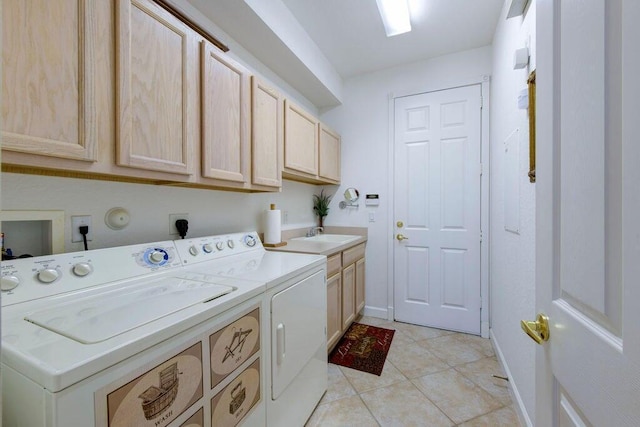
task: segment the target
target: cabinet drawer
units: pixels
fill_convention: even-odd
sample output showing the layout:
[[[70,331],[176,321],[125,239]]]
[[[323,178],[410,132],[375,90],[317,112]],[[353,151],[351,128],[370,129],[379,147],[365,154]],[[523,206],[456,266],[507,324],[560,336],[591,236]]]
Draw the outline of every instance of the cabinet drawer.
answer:
[[[347,266],[353,263],[357,260],[364,257],[365,253],[365,242],[352,248],[345,250],[342,254],[342,258],[343,266]]]
[[[340,271],[342,267],[342,261],[341,254],[339,253],[332,256],[328,257],[327,262],[327,276],[330,277],[336,273],[340,272]]]

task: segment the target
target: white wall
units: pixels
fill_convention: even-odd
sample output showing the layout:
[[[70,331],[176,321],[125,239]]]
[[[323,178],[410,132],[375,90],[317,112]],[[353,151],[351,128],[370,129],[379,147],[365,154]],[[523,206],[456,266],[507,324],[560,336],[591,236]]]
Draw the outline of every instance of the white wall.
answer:
[[[527,111],[517,109],[517,96],[522,89],[526,89],[529,71],[535,69],[535,0],[524,17],[505,19],[510,0],[505,2],[494,38],[493,49],[493,70],[491,90],[492,107],[491,116],[491,209],[490,213],[491,229],[491,257],[490,274],[491,306],[490,310],[492,338],[499,349],[510,375],[510,381],[516,392],[526,423],[535,425],[535,344],[521,330],[519,325],[520,319],[535,319],[535,185],[528,182],[528,140],[529,136]],[[504,230],[504,190],[505,170],[504,141],[516,128],[520,128],[519,162],[518,169],[520,196],[516,201],[519,215],[519,235]],[[513,51],[524,46],[531,39],[532,60],[529,69],[513,70]]]
[[[83,249],[82,243],[71,243],[70,217],[74,215],[91,215],[93,239],[88,245],[91,249],[178,238],[169,234],[169,213],[189,213],[189,228],[188,237],[193,237],[238,231],[263,230],[263,213],[271,203],[276,203],[278,208],[288,213],[288,223],[283,228],[296,228],[313,225],[316,221],[312,211],[312,193],[320,191],[313,185],[284,181],[282,193],[244,193],[89,180],[3,173],[1,182],[2,206],[3,210],[63,210],[65,214],[65,247],[67,252]],[[130,225],[123,230],[113,231],[104,224],[105,212],[114,207],[123,207],[130,211],[131,217]]]
[[[369,227],[367,250],[366,293],[366,314],[387,317],[390,304],[389,255],[388,246],[393,230],[392,226],[396,219],[390,217],[389,210],[391,203],[389,181],[389,95],[416,93],[455,86],[491,73],[491,47],[485,47],[396,67],[355,77],[345,81],[343,88],[343,105],[324,113],[320,118],[342,135],[342,183],[331,203],[331,210],[326,220],[326,225],[344,225]],[[342,194],[347,187],[356,187],[361,194],[360,206],[357,210],[349,208],[344,210],[338,209],[338,202],[343,199]],[[368,193],[380,194],[380,205],[376,208],[365,208],[364,195]],[[368,215],[371,211],[375,214],[375,222],[369,222]]]

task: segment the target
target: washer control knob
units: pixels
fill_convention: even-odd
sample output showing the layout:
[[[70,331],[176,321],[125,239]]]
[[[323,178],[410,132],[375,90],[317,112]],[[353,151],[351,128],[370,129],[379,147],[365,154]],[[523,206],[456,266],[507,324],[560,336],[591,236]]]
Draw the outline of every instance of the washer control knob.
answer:
[[[234,247],[234,243],[233,240],[230,240],[230,238],[227,242],[227,246],[231,249],[235,248]]]
[[[203,251],[208,254],[212,252],[213,251],[213,247],[209,244],[208,243],[203,245]]]
[[[165,253],[161,251],[156,250],[152,252],[151,252],[149,256],[149,259],[151,263],[155,264],[159,264],[164,260],[165,254]]]
[[[256,240],[254,236],[250,235],[246,235],[244,239],[245,244],[249,247],[254,247],[256,244]]]
[[[224,243],[220,241],[216,243],[216,248],[220,251],[222,251],[224,248]]]
[[[194,245],[193,245],[189,247],[189,251],[190,255],[195,256],[197,256],[199,253],[198,248]]]
[[[92,272],[92,268],[90,264],[88,263],[82,262],[74,265],[72,269],[73,274],[79,277],[84,277],[88,275]]]
[[[20,282],[19,278],[13,275],[9,275],[5,276],[2,276],[0,280],[0,289],[3,291],[8,291],[12,290],[17,287],[20,283]]]
[[[53,282],[59,278],[59,272],[55,269],[51,268],[47,268],[38,272],[37,277],[39,281],[43,283],[48,284]]]

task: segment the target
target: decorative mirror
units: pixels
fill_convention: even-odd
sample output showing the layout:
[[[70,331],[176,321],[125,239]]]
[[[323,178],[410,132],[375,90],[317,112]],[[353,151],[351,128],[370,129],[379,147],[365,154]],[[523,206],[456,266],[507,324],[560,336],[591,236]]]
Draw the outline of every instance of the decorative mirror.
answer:
[[[343,209],[347,207],[358,207],[359,205],[355,203],[359,200],[359,191],[352,187],[350,187],[345,190],[344,195],[345,201],[341,201],[339,204],[339,208]]]

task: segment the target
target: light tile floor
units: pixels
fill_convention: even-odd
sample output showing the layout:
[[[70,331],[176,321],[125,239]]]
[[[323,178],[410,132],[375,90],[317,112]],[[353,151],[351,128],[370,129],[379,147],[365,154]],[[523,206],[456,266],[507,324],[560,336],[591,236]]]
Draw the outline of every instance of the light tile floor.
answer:
[[[381,377],[329,363],[329,381],[328,390],[307,423],[307,427],[398,426],[456,426],[473,427],[520,426],[510,395],[507,382],[492,375],[505,376],[495,355],[490,341],[475,336],[363,316],[358,322],[396,330]]]

